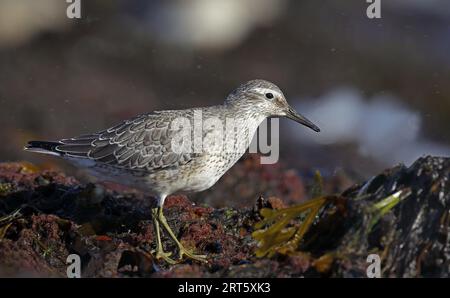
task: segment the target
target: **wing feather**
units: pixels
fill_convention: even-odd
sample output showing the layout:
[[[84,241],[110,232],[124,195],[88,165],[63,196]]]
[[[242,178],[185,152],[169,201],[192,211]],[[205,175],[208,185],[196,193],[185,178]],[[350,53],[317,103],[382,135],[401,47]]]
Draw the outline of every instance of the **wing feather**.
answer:
[[[57,150],[64,153],[70,157],[83,157],[120,168],[136,170],[154,171],[160,169],[185,164],[189,162],[194,158],[194,154],[190,153],[176,153],[171,150],[171,138],[176,131],[172,130],[170,126],[170,121],[177,116],[177,111],[162,111],[138,116],[132,119],[125,121],[103,131],[93,134],[84,135],[73,138],[60,140],[60,145],[57,146]]]

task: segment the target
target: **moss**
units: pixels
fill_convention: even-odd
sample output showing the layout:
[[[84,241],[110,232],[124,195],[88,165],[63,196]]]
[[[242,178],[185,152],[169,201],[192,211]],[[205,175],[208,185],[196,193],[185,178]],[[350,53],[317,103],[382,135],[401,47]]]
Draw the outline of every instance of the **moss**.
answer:
[[[236,213],[236,211],[230,208],[228,209],[226,209],[224,213],[225,218],[227,219],[231,219]]]

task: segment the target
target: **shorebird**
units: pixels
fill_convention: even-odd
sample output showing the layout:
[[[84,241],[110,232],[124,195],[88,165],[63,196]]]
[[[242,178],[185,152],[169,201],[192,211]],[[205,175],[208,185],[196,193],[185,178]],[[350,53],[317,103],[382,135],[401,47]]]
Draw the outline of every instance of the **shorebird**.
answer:
[[[171,264],[175,263],[170,252],[165,252],[162,246],[160,224],[178,247],[180,261],[184,256],[199,261],[206,261],[206,256],[198,255],[184,247],[170,227],[163,213],[164,201],[169,194],[198,192],[209,188],[217,182],[222,175],[238,161],[248,147],[249,141],[262,121],[269,117],[286,117],[319,132],[319,128],[306,118],[295,111],[288,103],[279,87],[272,83],[264,80],[252,80],[241,85],[227,96],[223,104],[214,106],[180,110],[166,110],[143,114],[112,127],[95,133],[53,141],[29,141],[24,150],[53,155],[64,158],[76,166],[84,168],[91,174],[100,178],[141,189],[157,198],[157,205],[152,210],[152,218],[156,236],[156,247],[154,251],[156,259],[162,259]],[[227,151],[219,146],[212,146],[214,150],[192,150],[192,143],[176,137],[189,126],[188,136],[195,135],[196,125],[191,125],[199,115],[204,119],[214,118],[223,124],[230,119],[234,121],[231,138],[226,138]],[[202,139],[214,137],[224,140],[220,123],[199,131]],[[185,121],[185,126],[173,126],[180,119]]]

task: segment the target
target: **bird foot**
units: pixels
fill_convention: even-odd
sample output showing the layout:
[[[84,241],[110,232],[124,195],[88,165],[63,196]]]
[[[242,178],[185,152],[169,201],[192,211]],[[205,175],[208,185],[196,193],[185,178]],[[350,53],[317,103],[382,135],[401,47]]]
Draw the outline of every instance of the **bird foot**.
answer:
[[[191,259],[201,262],[207,263],[207,256],[205,255],[199,255],[195,254],[190,250],[187,249],[183,247],[180,247],[179,250],[179,258],[180,262],[183,258],[183,256],[185,256]]]
[[[159,260],[161,259],[167,262],[167,263],[172,265],[178,263],[177,261],[170,258],[170,256],[173,254],[170,252],[167,253],[161,250],[157,250],[156,252],[152,251],[152,254],[154,254],[156,259]]]

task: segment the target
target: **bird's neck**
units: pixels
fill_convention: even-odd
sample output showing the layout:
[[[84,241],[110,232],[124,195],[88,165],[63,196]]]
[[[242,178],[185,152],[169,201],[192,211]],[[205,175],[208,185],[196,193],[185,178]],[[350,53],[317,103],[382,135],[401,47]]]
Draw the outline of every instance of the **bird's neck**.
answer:
[[[260,113],[252,109],[247,106],[241,106],[235,105],[227,108],[232,111],[230,113],[235,120],[241,127],[242,129],[246,129],[250,135],[253,135],[256,131],[258,127],[268,116],[262,113]]]

